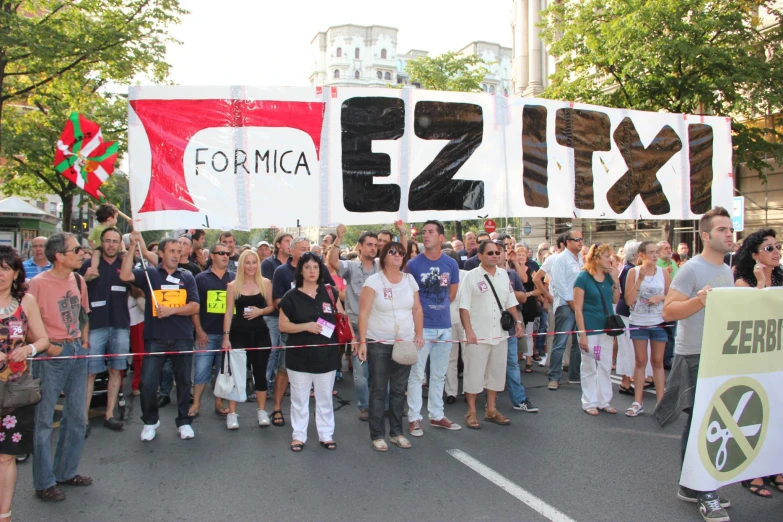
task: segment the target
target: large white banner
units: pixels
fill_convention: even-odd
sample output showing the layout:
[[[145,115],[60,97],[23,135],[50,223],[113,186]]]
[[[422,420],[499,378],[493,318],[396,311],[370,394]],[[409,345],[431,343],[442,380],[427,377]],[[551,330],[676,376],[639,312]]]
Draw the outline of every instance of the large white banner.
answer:
[[[707,303],[702,347],[691,426],[680,483],[685,486],[700,491],[712,491],[727,484],[783,472],[783,350],[783,289],[718,288],[711,291]]]
[[[389,223],[398,219],[416,223],[428,219],[459,220],[490,216],[631,219],[694,219],[716,204],[730,208],[732,193],[731,121],[727,118],[643,112],[531,98],[509,98],[495,94],[358,88],[160,87],[132,87],[129,92],[129,164],[134,221],[140,230],[183,228],[251,229],[275,226]]]

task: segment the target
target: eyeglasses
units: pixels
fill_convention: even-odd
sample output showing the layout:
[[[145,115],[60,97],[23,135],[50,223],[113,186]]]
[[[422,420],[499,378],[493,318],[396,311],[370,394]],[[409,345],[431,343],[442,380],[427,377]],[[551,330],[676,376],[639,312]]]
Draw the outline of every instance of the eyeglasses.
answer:
[[[499,251],[488,251],[483,253],[485,254],[483,255],[494,256],[498,256],[502,253]]]
[[[773,252],[773,250],[781,251],[781,246],[780,244],[777,244],[773,245],[768,245],[761,249],[767,252]]]
[[[403,253],[393,248],[388,250],[388,255],[393,256],[398,255],[402,256],[403,254]]]
[[[122,241],[118,240],[115,240],[106,239],[102,240],[103,243],[112,244],[118,244]]]
[[[221,256],[229,256],[229,252],[225,251],[216,251],[211,253],[214,255]]]
[[[570,237],[566,239],[569,241],[582,242],[583,240],[583,238],[576,238]]]
[[[79,254],[83,249],[83,247],[79,246],[69,249],[62,251],[63,254],[67,254],[68,252],[72,252],[75,254]]]

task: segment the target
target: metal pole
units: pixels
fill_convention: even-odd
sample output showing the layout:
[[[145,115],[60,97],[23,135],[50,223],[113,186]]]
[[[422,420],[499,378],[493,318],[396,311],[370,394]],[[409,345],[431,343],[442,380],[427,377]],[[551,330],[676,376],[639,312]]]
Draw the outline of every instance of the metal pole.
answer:
[[[78,228],[79,232],[78,236],[80,246],[83,242],[84,231],[83,220],[83,207],[82,200],[83,196],[80,192],[79,197],[79,223]]]

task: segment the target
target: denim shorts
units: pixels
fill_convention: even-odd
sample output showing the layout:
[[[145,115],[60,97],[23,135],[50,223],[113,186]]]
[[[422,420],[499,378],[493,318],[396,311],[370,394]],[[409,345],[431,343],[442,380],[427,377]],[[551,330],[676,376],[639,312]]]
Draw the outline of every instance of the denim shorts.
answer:
[[[89,331],[90,350],[88,354],[93,355],[118,354],[123,355],[128,355],[130,351],[130,330],[121,328],[106,327]],[[109,368],[116,370],[127,370],[127,357],[92,357],[88,359],[88,374],[97,374],[102,372]]]
[[[222,361],[222,356],[221,352],[212,350],[220,350],[222,346],[222,334],[207,334],[208,340],[207,348],[196,347],[196,349],[205,349],[211,351],[205,352],[195,353],[193,362],[194,370],[194,375],[193,384],[206,384],[210,382],[212,375],[212,371],[213,365],[219,368]]]
[[[668,337],[667,332],[665,328],[659,326],[647,327],[642,327],[639,329],[634,330],[633,328],[640,328],[639,326],[630,324],[631,331],[630,332],[630,336],[631,340],[639,340],[643,341],[648,340],[653,341],[668,342]]]

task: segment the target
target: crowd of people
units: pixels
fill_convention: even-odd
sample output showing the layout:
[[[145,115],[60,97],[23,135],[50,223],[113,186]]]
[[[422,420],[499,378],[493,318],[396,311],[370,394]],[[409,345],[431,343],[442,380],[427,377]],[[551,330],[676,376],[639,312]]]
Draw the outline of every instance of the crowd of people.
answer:
[[[146,245],[139,231],[123,235],[115,226],[118,212],[111,204],[99,207],[100,230],[89,235],[94,250],[88,253],[71,233],[34,238],[31,258],[23,262],[14,248],[0,245],[0,335],[0,378],[9,382],[30,374],[41,380],[41,402],[5,412],[0,430],[0,518],[9,517],[18,457],[32,454],[35,495],[48,502],[66,499],[62,486],[89,486],[93,479],[76,473],[88,431],[87,415],[97,374],[109,372],[104,427],[121,432],[125,424],[113,415],[129,357],[133,365],[132,394],[141,396],[142,441],[153,441],[160,427],[159,410],[171,402],[172,387],[176,383],[177,431],[183,441],[195,437],[192,420],[200,414],[205,391],[221,370],[227,353],[239,349],[247,353],[247,400],[256,402],[258,427],[286,426],[283,399],[290,384],[291,451],[302,452],[308,440],[310,397],[315,399],[315,420],[319,444],[328,451],[337,449],[332,395],[343,371],[352,368],[358,420],[367,421],[372,449],[387,453],[390,443],[405,450],[428,429],[461,430],[462,426],[445,416],[444,405],[456,403],[462,374],[466,429],[480,429],[485,422],[507,427],[513,420],[499,409],[497,395],[507,390],[513,410],[536,413],[522,382],[535,363],[547,367],[548,391],[558,390],[564,372],[568,383],[581,386],[581,407],[587,415],[614,414],[612,370],[623,378],[618,391],[635,397],[625,416],[636,417],[644,413],[644,389],[655,387],[655,417],[664,425],[684,410],[689,415],[682,438],[683,459],[690,426],[690,407],[681,395],[696,385],[705,305],[711,288],[734,285],[761,288],[783,285],[779,246],[774,231],[766,228],[748,236],[734,256],[723,256],[735,250],[729,214],[720,207],[705,213],[698,226],[703,251],[692,258],[685,243],[674,254],[668,242],[628,241],[616,251],[609,243],[586,245],[581,231],[571,230],[535,250],[507,235],[467,232],[462,239],[447,241],[442,223],[430,219],[421,228],[420,243],[411,239],[403,222],[395,223],[395,231],[363,232],[350,251],[342,244],[347,230],[343,224],[317,244],[281,231],[272,243],[239,246],[231,232],[223,232],[216,243],[206,246],[204,230],[185,232]],[[697,503],[704,520],[728,520],[727,502],[715,493],[680,488],[678,498]],[[239,428],[237,401],[215,397],[214,407],[231,431]],[[771,487],[783,491],[783,475],[743,482],[753,494],[769,498]],[[57,447],[51,450],[55,406],[63,392],[65,397]],[[427,421],[423,420],[423,393],[427,393]],[[479,413],[479,395],[484,393],[484,411]],[[90,358],[46,358],[90,354]],[[266,411],[270,393],[274,407]]]

